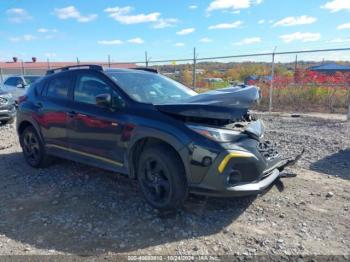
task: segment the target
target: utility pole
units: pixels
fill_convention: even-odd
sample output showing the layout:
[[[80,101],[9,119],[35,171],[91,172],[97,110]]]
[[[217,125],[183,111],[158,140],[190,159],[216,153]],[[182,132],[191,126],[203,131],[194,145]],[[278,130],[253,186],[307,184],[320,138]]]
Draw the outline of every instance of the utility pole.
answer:
[[[108,56],[108,66],[110,69],[111,65],[111,59],[109,54]]]
[[[298,83],[297,82],[297,75],[298,71],[297,73],[298,68],[297,70],[298,62],[298,56],[297,54],[295,58],[295,62],[294,77],[294,84]]]
[[[272,57],[271,74],[271,78],[269,94],[269,111],[271,114],[272,110],[272,104],[273,100],[272,100],[274,84],[275,62],[275,56],[276,48],[275,46],[273,53],[272,52]]]
[[[192,75],[193,73],[192,78],[192,88],[195,89],[196,85],[196,49],[194,46],[193,59],[193,71]]]
[[[49,71],[50,69],[50,62],[48,57],[47,59],[47,65]]]
[[[21,59],[21,63],[22,75],[26,74],[25,73],[24,64],[23,59]]]
[[[145,52],[145,65],[147,69],[148,67],[149,61],[148,58],[148,54],[146,50]]]
[[[80,62],[78,57],[76,57],[77,65],[80,65]]]

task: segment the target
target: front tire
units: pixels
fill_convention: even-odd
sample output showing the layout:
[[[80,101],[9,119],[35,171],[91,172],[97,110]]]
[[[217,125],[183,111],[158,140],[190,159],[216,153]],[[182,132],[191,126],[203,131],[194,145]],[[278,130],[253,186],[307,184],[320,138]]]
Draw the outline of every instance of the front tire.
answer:
[[[24,157],[27,163],[31,166],[35,168],[40,168],[48,166],[51,162],[51,158],[46,154],[46,152],[45,148],[36,131],[32,126],[28,126],[22,133],[20,136],[20,143],[22,147]]]
[[[141,154],[138,166],[138,170],[137,174],[139,183],[147,202],[154,207],[160,210],[174,210],[180,208],[184,203],[188,194],[188,187],[183,164],[180,158],[174,150],[168,146],[160,144],[157,144],[146,148]]]

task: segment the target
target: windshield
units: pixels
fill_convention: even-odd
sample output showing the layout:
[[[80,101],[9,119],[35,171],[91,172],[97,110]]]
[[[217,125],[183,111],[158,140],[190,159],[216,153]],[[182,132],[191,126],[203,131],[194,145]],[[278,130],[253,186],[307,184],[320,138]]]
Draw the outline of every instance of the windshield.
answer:
[[[139,102],[145,103],[158,104],[170,104],[175,102],[186,98],[192,96],[197,95],[197,93],[183,85],[173,80],[159,74],[152,73],[136,72],[107,72],[108,75],[133,99]]]
[[[27,85],[30,85],[41,77],[37,76],[24,76],[25,81]]]

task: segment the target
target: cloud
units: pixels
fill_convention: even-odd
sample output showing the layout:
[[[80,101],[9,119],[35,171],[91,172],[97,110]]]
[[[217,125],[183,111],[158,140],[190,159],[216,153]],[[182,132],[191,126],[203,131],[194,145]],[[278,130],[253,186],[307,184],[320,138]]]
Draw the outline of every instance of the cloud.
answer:
[[[57,31],[57,29],[50,29],[44,28],[40,28],[36,30],[38,31],[36,32],[43,33],[56,33]]]
[[[191,5],[187,8],[192,9],[197,9],[199,7],[196,5]]]
[[[138,37],[136,38],[135,38],[127,40],[127,42],[135,44],[143,44],[144,42],[144,40]]]
[[[266,22],[264,21],[266,20],[262,19],[258,21],[258,24],[264,24]]]
[[[202,38],[198,41],[204,43],[209,43],[213,41],[213,40],[207,37],[203,37],[205,38]]]
[[[33,35],[29,34],[25,34],[25,35],[14,37],[9,38],[10,41],[13,42],[29,41],[31,41],[37,39],[37,37]]]
[[[185,44],[180,42],[176,43],[173,45],[177,47],[181,47],[185,46]]]
[[[178,35],[187,35],[193,33],[195,30],[195,28],[185,28],[187,29],[183,29],[175,33]]]
[[[233,43],[236,45],[245,45],[256,44],[261,42],[261,38],[259,37],[253,37],[249,38],[246,38],[239,42]]]
[[[311,24],[317,21],[317,18],[305,15],[302,16],[298,17],[296,17],[290,16],[278,21],[273,25],[274,27],[281,26],[291,26],[300,25]]]
[[[96,19],[98,15],[96,14],[91,14],[84,16],[73,6],[66,6],[68,7],[60,8],[56,8],[54,9],[54,13],[58,18],[63,20],[70,19],[75,19],[79,22],[81,22],[83,23],[92,21]]]
[[[213,0],[209,5],[207,9],[208,12],[216,10],[223,10],[232,9],[230,10],[245,9],[250,7],[254,4],[258,4],[262,3],[262,0]]]
[[[6,14],[8,18],[9,21],[15,23],[21,23],[28,20],[32,19],[32,18],[26,10],[21,8],[13,8],[6,10]]]
[[[116,39],[114,40],[101,40],[97,42],[98,44],[103,45],[118,45],[123,44],[123,41]]]
[[[163,28],[176,26],[174,25],[179,22],[179,20],[175,18],[168,18],[164,19],[160,18],[153,27],[157,29],[161,29]]]
[[[44,53],[44,56],[48,58],[53,58],[57,56],[57,54],[52,52],[48,52]]]
[[[224,23],[210,26],[207,28],[211,30],[214,29],[229,29],[236,28],[240,27],[243,23],[242,21],[235,21],[237,22],[229,23]]]
[[[319,33],[304,33],[296,32],[291,34],[281,35],[280,37],[285,43],[289,43],[295,41],[308,42],[317,41],[321,38],[321,34]]]
[[[346,29],[350,29],[350,23],[344,23],[346,24],[342,24],[338,26],[337,27],[338,30]]]
[[[106,8],[104,11],[110,15],[108,16],[119,22],[123,24],[137,24],[142,23],[155,22],[159,20],[160,14],[161,13],[155,12],[147,14],[142,14],[130,15],[130,13],[133,9],[132,7],[128,6],[125,7],[114,7]]]
[[[350,1],[348,0],[332,0],[321,6],[321,8],[330,10],[332,12],[337,12],[343,10],[350,10]]]
[[[36,39],[37,37],[33,35],[29,34],[26,34],[22,36],[22,39],[25,41],[31,41]]]
[[[328,42],[332,43],[346,43],[350,42],[350,38],[335,38],[337,39],[333,39]]]

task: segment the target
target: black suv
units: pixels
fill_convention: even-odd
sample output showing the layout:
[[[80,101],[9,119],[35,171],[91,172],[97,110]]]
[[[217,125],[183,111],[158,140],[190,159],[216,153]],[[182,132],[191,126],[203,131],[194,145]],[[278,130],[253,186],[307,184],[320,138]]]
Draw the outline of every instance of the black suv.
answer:
[[[165,210],[178,208],[183,204],[189,192],[218,196],[236,196],[259,193],[273,183],[285,166],[291,164],[294,160],[281,160],[273,143],[263,140],[264,127],[260,120],[253,120],[247,109],[260,98],[259,88],[252,86],[236,86],[199,94],[175,81],[158,74],[155,70],[146,68],[124,69],[105,69],[96,65],[81,65],[47,71],[47,75],[31,86],[26,95],[20,98],[17,116],[17,130],[26,161],[33,167],[43,167],[50,163],[51,156],[57,156],[125,174],[138,181],[146,199],[154,207]]]

